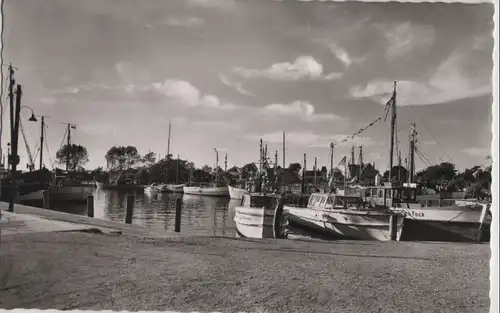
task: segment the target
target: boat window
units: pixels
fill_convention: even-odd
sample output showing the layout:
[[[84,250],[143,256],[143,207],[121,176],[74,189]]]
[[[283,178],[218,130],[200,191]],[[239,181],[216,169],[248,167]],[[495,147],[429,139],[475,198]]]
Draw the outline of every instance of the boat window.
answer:
[[[332,197],[328,197],[327,200],[327,205],[333,205],[334,201],[334,198]]]
[[[371,197],[371,188],[370,190],[369,188],[365,190],[365,197]]]
[[[344,204],[341,198],[339,197],[335,197],[334,207],[335,206],[343,206]]]
[[[386,197],[390,199],[393,197],[391,197],[392,191],[391,189],[387,189],[386,192]]]
[[[393,193],[394,192],[393,198],[396,199],[400,199],[400,190],[398,189],[394,189]]]
[[[379,198],[383,198],[384,197],[383,192],[383,190],[381,189],[378,190],[378,195],[377,195]]]
[[[322,206],[326,204],[327,200],[327,197],[326,196],[322,196],[321,199],[320,205],[322,205]]]

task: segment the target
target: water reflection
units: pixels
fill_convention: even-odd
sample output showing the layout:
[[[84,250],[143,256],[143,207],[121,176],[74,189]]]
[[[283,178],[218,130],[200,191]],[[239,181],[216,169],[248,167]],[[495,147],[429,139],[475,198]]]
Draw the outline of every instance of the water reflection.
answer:
[[[127,195],[131,194],[135,195],[134,209],[132,223],[147,227],[174,231],[175,221],[175,207],[177,199],[182,199],[181,228],[181,233],[192,235],[234,237],[236,236],[236,229],[234,220],[235,208],[242,200],[231,200],[227,198],[163,193],[155,193],[147,194],[139,192],[123,192],[99,189],[94,191],[94,217],[99,219],[110,220],[124,223],[125,219],[127,202]],[[53,208],[53,210],[82,215],[86,215],[86,205],[64,205]],[[298,229],[290,230],[294,238],[317,237]]]
[[[204,235],[234,237],[236,233],[234,221],[234,207],[241,202],[222,197],[212,197],[164,193],[153,193],[149,194],[125,192],[98,189],[94,191],[94,217],[100,219],[124,222],[126,211],[127,194],[135,194],[133,218],[132,223],[147,227],[174,231],[176,199],[182,198],[181,233],[193,235]],[[75,214],[86,215],[86,205],[64,205],[64,211],[60,208],[53,209]]]

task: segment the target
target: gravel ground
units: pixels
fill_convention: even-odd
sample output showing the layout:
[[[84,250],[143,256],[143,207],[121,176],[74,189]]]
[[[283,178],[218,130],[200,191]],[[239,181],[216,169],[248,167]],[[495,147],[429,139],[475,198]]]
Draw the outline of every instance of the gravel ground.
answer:
[[[203,237],[148,239],[132,236],[77,232],[65,232],[2,236],[0,251],[0,308],[12,308],[114,310],[157,310],[247,312],[378,312],[489,312],[489,244],[414,243],[408,242],[332,242],[285,240],[256,240]]]

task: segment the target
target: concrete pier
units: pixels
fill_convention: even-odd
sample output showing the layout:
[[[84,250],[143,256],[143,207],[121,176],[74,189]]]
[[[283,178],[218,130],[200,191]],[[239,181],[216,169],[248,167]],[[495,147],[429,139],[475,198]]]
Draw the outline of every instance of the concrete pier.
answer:
[[[92,228],[119,229],[123,232],[91,232],[87,229],[2,234],[0,250],[0,308],[73,309],[151,310],[251,312],[489,312],[489,268],[490,248],[486,244],[339,241],[329,242],[314,240],[257,240],[211,237],[187,237],[165,232],[157,237],[138,226],[101,221],[83,216],[77,216],[78,223],[56,211],[58,218],[65,218],[67,223],[78,224]],[[16,206],[16,214],[34,216],[40,209]],[[35,217],[55,222],[55,214],[45,212],[46,216]]]

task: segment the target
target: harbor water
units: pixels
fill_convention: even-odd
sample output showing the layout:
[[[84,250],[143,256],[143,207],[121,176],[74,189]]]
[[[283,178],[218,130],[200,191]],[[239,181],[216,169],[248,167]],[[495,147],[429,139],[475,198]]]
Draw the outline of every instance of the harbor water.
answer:
[[[169,193],[149,193],[96,189],[94,189],[94,218],[119,222],[125,222],[127,195],[134,194],[135,199],[132,223],[138,225],[150,228],[174,231],[175,221],[175,207],[177,199],[182,198],[181,233],[189,235],[208,236],[236,237],[237,235],[234,219],[235,207],[240,204],[242,200],[231,200],[227,197],[220,197],[200,196]],[[87,215],[86,204],[65,204],[54,204],[51,210],[80,215]],[[289,232],[289,239],[311,238],[328,239],[322,236],[314,235],[306,230],[291,228]]]

